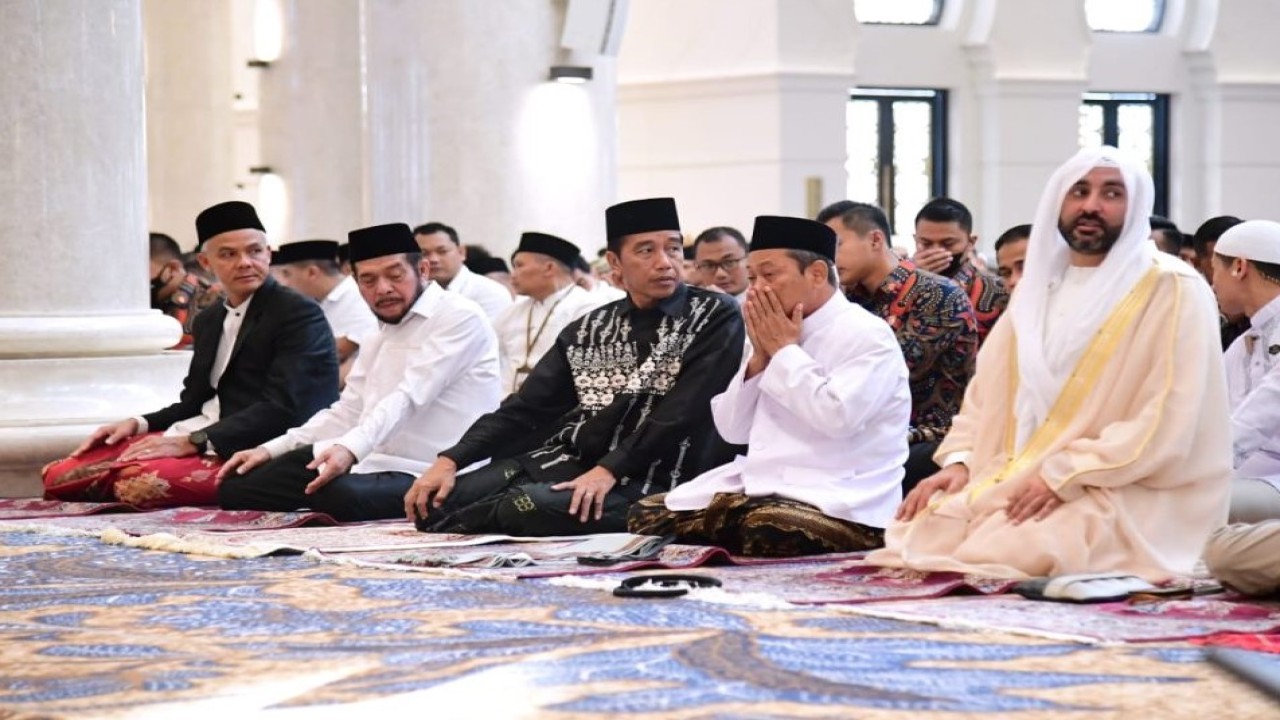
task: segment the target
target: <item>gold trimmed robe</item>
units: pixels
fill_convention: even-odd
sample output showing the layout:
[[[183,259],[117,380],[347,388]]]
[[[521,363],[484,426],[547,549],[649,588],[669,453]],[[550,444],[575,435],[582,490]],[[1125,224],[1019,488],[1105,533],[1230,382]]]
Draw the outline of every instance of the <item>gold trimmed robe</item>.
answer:
[[[1207,285],[1189,269],[1158,261],[1098,330],[1046,419],[1017,454],[1014,450],[1017,367],[1014,325],[1006,318],[999,322],[983,346],[960,413],[935,457],[939,462],[955,453],[969,453],[970,484],[952,495],[936,494],[930,506],[908,522],[894,522],[886,532],[886,547],[868,557],[871,562],[887,566],[1015,578],[1101,571],[1124,571],[1155,581],[1191,572],[1210,533],[1226,521],[1232,464],[1230,417],[1223,364],[1216,331],[1216,304]],[[1012,525],[1004,511],[1022,479],[1037,473],[1064,502],[1044,519]]]

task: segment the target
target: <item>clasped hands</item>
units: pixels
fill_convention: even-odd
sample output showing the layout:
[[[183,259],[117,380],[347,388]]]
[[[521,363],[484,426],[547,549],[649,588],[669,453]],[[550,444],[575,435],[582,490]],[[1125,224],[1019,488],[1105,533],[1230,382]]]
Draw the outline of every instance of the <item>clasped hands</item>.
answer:
[[[1028,520],[1042,521],[1065,502],[1037,475],[1029,475],[1019,481],[1019,486],[1013,490],[1005,510],[1006,516],[1013,525],[1018,525]],[[969,483],[970,475],[968,467],[962,463],[954,463],[920,482],[906,497],[895,515],[896,520],[905,522],[913,519],[930,504],[935,494],[939,492],[949,495],[960,491]]]
[[[799,342],[804,310],[802,303],[797,303],[789,315],[784,309],[780,300],[771,287],[750,287],[743,308],[743,313],[746,330],[753,351],[747,365],[746,378],[751,378],[764,370],[773,356],[783,348]]]

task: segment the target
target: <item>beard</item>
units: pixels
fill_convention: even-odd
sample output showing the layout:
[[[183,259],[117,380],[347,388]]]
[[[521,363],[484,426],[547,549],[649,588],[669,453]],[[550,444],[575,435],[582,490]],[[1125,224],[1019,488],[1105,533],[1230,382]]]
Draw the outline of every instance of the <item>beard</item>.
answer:
[[[1119,239],[1123,227],[1107,225],[1104,219],[1099,215],[1091,213],[1078,215],[1073,221],[1060,220],[1059,230],[1069,247],[1077,253],[1094,256],[1107,254]],[[1098,228],[1099,232],[1081,235],[1078,230]]]

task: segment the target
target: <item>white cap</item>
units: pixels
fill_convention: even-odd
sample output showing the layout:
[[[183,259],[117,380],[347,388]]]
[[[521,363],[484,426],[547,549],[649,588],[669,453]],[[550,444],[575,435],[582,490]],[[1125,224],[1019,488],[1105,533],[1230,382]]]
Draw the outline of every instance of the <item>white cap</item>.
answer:
[[[1280,264],[1280,223],[1267,220],[1251,220],[1236,225],[1222,234],[1214,248],[1215,254],[1260,262]]]

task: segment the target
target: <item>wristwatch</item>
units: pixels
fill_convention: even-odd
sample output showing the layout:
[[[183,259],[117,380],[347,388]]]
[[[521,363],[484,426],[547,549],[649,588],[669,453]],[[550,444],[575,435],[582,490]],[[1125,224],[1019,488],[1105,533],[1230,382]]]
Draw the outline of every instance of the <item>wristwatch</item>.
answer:
[[[209,439],[207,433],[202,430],[197,430],[188,435],[188,442],[195,446],[197,453],[202,455],[207,453],[209,446]]]

